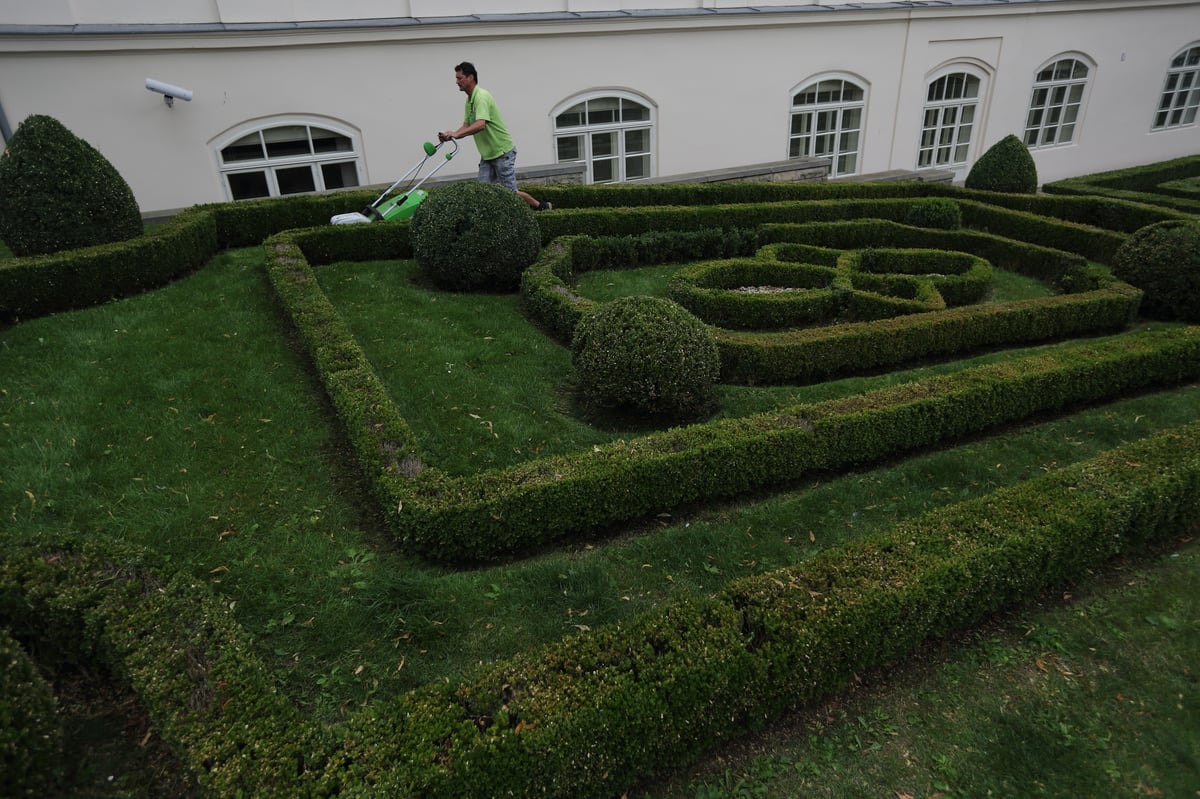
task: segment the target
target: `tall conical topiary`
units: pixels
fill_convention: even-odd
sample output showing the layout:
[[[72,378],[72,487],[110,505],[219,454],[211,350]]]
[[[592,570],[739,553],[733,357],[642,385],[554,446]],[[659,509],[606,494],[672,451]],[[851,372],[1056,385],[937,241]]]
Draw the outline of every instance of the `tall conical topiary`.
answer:
[[[1008,193],[1035,193],[1039,187],[1035,163],[1026,145],[1015,135],[1009,134],[989,148],[972,166],[965,180],[966,188]]]
[[[133,238],[142,234],[143,225],[139,209],[130,186],[103,155],[52,117],[33,114],[24,120],[13,135],[0,159],[0,237],[17,256],[37,255]]]

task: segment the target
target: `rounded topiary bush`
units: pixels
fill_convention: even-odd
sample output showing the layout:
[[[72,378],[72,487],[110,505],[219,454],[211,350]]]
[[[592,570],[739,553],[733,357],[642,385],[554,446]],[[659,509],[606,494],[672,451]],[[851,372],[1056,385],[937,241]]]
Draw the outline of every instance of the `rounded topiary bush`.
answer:
[[[39,673],[30,657],[5,629],[0,628],[0,797],[38,797],[50,794],[60,765],[62,752],[62,730],[56,711],[56,703],[52,690]]]
[[[14,133],[0,159],[0,236],[16,256],[30,256],[131,239],[143,234],[143,225],[138,205],[127,182],[101,153],[50,116],[34,115],[25,119]]]
[[[505,291],[515,289],[524,270],[537,258],[541,244],[540,230],[529,206],[515,193],[501,186],[465,180],[433,191],[418,207],[411,224],[411,239],[414,256],[423,272],[438,286],[445,289],[467,291]]]
[[[1153,224],[1139,229],[1117,249],[1110,264],[1113,274],[1120,279],[1144,291],[1141,313],[1152,318],[1200,322],[1200,220],[1171,220]]]
[[[602,305],[596,312],[581,319],[573,339],[574,365],[582,399],[588,406],[682,420],[698,419],[712,410],[720,365],[719,353],[711,329],[675,302],[663,298],[638,296],[617,299]]]
[[[935,229],[953,230],[960,229],[962,222],[962,214],[961,209],[957,202],[949,198],[934,197],[919,200],[911,206],[906,216],[905,223],[912,226]]]
[[[1023,141],[1013,134],[1009,134],[989,148],[972,166],[964,182],[966,188],[1008,193],[1035,193],[1038,185],[1036,166],[1032,156]]]

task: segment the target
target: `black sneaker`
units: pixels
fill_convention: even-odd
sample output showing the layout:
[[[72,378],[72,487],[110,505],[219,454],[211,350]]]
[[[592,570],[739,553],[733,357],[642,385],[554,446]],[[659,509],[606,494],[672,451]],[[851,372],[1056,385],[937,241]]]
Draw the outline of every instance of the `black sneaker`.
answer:
[[[553,204],[547,201],[541,201],[536,209],[539,211],[546,211],[553,210]]]

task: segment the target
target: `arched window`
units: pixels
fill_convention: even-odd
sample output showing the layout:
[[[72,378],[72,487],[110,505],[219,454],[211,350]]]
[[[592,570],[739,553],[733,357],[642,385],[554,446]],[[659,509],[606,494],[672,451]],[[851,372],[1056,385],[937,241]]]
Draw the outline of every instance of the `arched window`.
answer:
[[[808,156],[826,157],[831,160],[830,177],[857,174],[860,162],[861,138],[865,105],[865,89],[857,83],[847,79],[833,77],[814,81],[804,86],[793,94],[791,106],[788,158],[796,158]]]
[[[1029,148],[1046,147],[1071,143],[1074,139],[1090,74],[1090,66],[1082,60],[1072,57],[1064,57],[1057,60],[1042,69],[1036,74],[1025,128],[1024,141]]]
[[[949,168],[965,166],[967,161],[979,107],[981,92],[981,79],[976,75],[962,70],[941,76],[928,84],[917,163],[918,168]]]
[[[356,135],[349,131],[301,121],[271,123],[240,131],[217,145],[217,155],[227,196],[234,200],[272,197],[350,187],[360,185],[361,161]]]
[[[1162,129],[1187,126],[1195,124],[1200,101],[1200,45],[1194,45],[1175,56],[1172,60],[1165,79],[1164,86],[1154,120],[1153,129]]]
[[[614,183],[640,180],[654,176],[653,142],[654,114],[652,107],[643,99],[627,93],[605,93],[570,100],[554,112],[554,126],[556,161],[560,163],[584,163],[587,168],[586,183]]]

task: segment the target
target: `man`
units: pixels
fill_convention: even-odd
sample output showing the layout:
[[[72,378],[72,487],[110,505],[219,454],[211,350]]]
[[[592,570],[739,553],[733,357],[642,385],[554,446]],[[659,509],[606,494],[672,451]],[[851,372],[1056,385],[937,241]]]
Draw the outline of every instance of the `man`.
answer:
[[[515,173],[515,166],[517,150],[491,93],[485,89],[478,87],[478,76],[474,65],[468,61],[455,66],[455,80],[459,90],[467,95],[463,124],[456,129],[439,132],[438,137],[441,142],[470,136],[474,137],[481,157],[479,165],[479,181],[503,185],[515,192],[535,210],[552,210],[550,202],[540,202],[525,192],[517,189]]]

